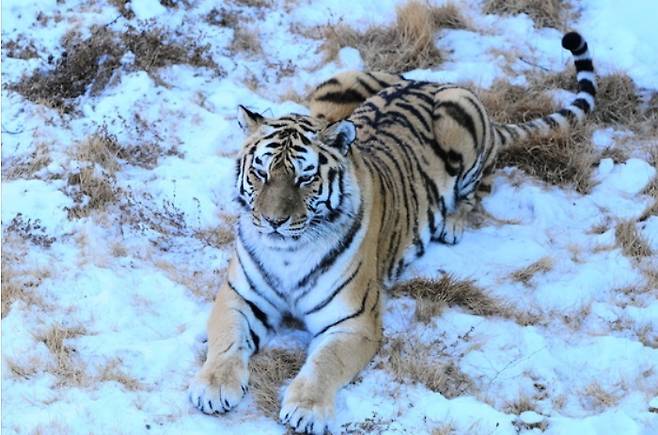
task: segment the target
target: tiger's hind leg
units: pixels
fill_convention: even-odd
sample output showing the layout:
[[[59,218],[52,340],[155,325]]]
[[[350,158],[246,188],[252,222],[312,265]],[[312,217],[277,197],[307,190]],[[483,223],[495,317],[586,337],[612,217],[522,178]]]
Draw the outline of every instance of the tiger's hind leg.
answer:
[[[476,196],[472,194],[467,197],[459,201],[454,212],[447,214],[444,219],[442,228],[438,238],[441,243],[453,245],[458,243],[461,241],[468,218],[471,212],[474,208],[476,204]]]
[[[482,177],[483,153],[485,146],[491,139],[491,128],[484,107],[472,92],[461,87],[447,86],[439,89],[434,96],[433,122],[432,127],[439,156],[444,167],[439,173],[437,184],[441,192],[444,209],[442,215],[443,223],[433,235],[433,239],[448,244],[456,244],[461,240],[468,217],[476,204],[477,198],[475,194]]]

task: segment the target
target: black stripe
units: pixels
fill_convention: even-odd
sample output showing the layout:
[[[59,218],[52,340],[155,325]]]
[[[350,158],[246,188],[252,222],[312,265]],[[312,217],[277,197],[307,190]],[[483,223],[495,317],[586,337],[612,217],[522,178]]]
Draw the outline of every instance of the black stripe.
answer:
[[[582,46],[579,48],[572,51],[572,54],[576,56],[584,54],[587,51],[588,47],[587,43],[585,41]]]
[[[572,120],[574,120],[576,116],[572,111],[566,108],[562,108],[564,109],[560,109],[557,113],[561,115],[571,121]]]
[[[577,107],[584,111],[585,113],[589,112],[591,108],[589,102],[585,99],[582,98],[578,98],[571,103],[572,105]]]
[[[340,320],[336,321],[325,327],[320,331],[314,335],[314,339],[315,338],[327,331],[329,329],[341,323],[356,317],[360,315],[364,312],[365,308],[365,304],[369,294],[370,290],[369,284],[366,292],[365,293],[361,305],[360,309],[352,314],[342,318]]]
[[[577,60],[574,62],[576,69],[577,72],[586,71],[592,72],[594,71],[593,64],[591,59],[585,59],[581,60]]]
[[[254,351],[252,355],[258,352],[259,351],[259,347],[260,339],[253,329],[252,328],[248,317],[242,310],[234,308],[232,308],[232,309],[240,314],[245,320],[247,324],[252,341],[254,345]]]
[[[358,272],[360,268],[362,263],[360,262],[354,272],[333,291],[331,295],[330,295],[317,305],[310,310],[304,314],[307,315],[314,313],[320,310],[329,304],[334,298],[345,286],[351,282]]]
[[[391,86],[391,84],[382,80],[381,80],[371,73],[366,73],[366,75],[367,75],[375,81],[383,88],[385,88]],[[401,81],[404,80],[401,76],[400,79]]]
[[[356,234],[361,227],[363,212],[363,203],[361,201],[358,212],[354,219],[352,224],[345,236],[334,248],[325,255],[319,263],[298,282],[297,287],[300,288],[306,286],[310,281],[326,271],[345,250],[347,250],[352,243]]]
[[[361,86],[365,88],[367,92],[371,95],[373,95],[378,92],[378,90],[370,86],[369,84],[359,77],[357,77],[357,81]]]
[[[257,307],[255,303],[246,298],[240,293],[237,290],[233,284],[229,280],[227,283],[232,290],[245,301],[250,308],[255,317],[264,325],[266,329],[270,330],[273,329],[268,321],[267,316],[262,310]]]
[[[260,339],[253,329],[249,328],[249,331],[253,342],[255,346],[254,354],[259,352],[259,349]]]
[[[451,101],[442,102],[437,105],[435,112],[441,108],[445,108],[448,115],[452,118],[463,128],[468,131],[471,136],[473,140],[473,143],[478,144],[477,137],[475,126],[472,118],[460,105],[456,103]]]
[[[545,116],[542,118],[541,119],[552,129],[559,127],[559,123],[553,117],[549,115],[550,116]]]
[[[258,271],[265,282],[281,299],[285,300],[284,295],[278,290],[277,290],[280,286],[279,280],[275,277],[265,270],[264,266],[256,256],[256,253],[244,242],[244,238],[242,234],[241,224],[238,224],[238,237],[242,245],[249,256],[252,262],[255,264]]]
[[[593,83],[590,79],[580,79],[578,82],[579,87],[579,91],[588,93],[594,97],[596,96],[596,89]]]
[[[316,87],[316,91],[323,87],[328,85],[339,84],[339,81],[335,78],[331,78],[323,82]]]
[[[329,92],[321,96],[316,98],[316,100],[321,101],[326,101],[336,103],[358,103],[363,102],[366,98],[362,94],[352,89],[347,90],[335,92]]]

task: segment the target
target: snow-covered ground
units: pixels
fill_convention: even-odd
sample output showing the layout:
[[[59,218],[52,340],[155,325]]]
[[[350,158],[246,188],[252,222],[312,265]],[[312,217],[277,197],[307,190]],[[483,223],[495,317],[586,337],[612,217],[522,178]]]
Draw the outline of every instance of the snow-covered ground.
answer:
[[[259,411],[250,393],[232,413],[215,418],[201,414],[188,403],[185,387],[200,364],[197,335],[203,332],[213,294],[223,277],[231,247],[212,233],[226,229],[237,209],[232,201],[233,160],[243,140],[235,112],[238,103],[274,115],[307,110],[288,96],[302,93],[338,71],[364,68],[357,50],[344,47],[336,59],[324,65],[316,26],[340,21],[357,29],[394,22],[396,0],[377,1],[376,14],[370,1],[307,0],[243,1],[188,0],[167,8],[155,0],[133,0],[129,19],[107,0],[3,0],[2,5],[2,166],[3,286],[18,286],[24,293],[2,312],[2,429],[8,433],[285,433],[286,429]],[[658,434],[658,288],[646,278],[658,269],[657,257],[628,258],[614,241],[617,223],[638,220],[653,200],[642,192],[657,173],[642,153],[625,162],[599,161],[591,193],[585,195],[534,180],[512,167],[500,171],[484,207],[492,217],[482,228],[468,230],[459,246],[435,245],[406,272],[405,278],[439,276],[444,272],[469,279],[532,320],[472,315],[460,308],[447,309],[428,324],[414,322],[415,301],[408,298],[388,299],[384,320],[386,337],[404,336],[437,347],[437,364],[454,363],[473,383],[464,394],[450,399],[415,382],[398,382],[377,358],[359,378],[338,393],[336,426],[350,432],[425,433],[451,428],[455,433]],[[96,24],[121,33],[129,24],[141,30],[155,25],[175,39],[204,45],[217,68],[171,65],[159,69],[156,76],[134,67],[119,68],[98,96],[88,92],[73,101],[74,110],[67,114],[27,100],[5,87],[63,55],[62,37],[74,29],[84,35]],[[447,57],[439,69],[410,71],[408,77],[491,86],[497,77],[523,84],[536,63],[554,72],[567,68],[571,58],[560,46],[560,30],[534,27],[530,17],[484,15],[478,0],[455,2],[477,31],[443,30],[436,35],[437,45]],[[645,93],[658,92],[658,35],[654,1],[572,0],[577,19],[569,25],[587,36],[599,74],[625,72]],[[123,147],[154,145],[163,152],[153,165],[141,165],[122,157],[111,175],[116,200],[78,219],[69,210],[83,205],[71,177],[90,165],[74,150],[103,127]],[[215,10],[220,16],[234,17],[261,41],[262,52],[232,52],[233,28],[206,18]],[[658,250],[658,216],[650,216],[634,225],[656,254]],[[596,132],[597,143],[633,142],[620,126]],[[285,349],[303,345],[309,337],[287,330],[271,344]],[[32,161],[45,149],[49,160],[36,171],[7,177],[15,167]],[[540,260],[549,266],[524,282],[510,278],[513,273]],[[8,40],[32,47],[37,57],[22,59],[8,56]],[[524,61],[510,62],[504,52],[522,54]]]

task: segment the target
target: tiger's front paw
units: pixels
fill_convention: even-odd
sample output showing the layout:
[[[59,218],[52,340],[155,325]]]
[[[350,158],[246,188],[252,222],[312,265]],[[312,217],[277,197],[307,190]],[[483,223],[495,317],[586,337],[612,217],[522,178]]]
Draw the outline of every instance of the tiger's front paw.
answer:
[[[249,372],[246,364],[240,356],[235,356],[224,358],[219,362],[210,363],[207,361],[191,382],[188,391],[189,399],[196,408],[207,414],[218,414],[226,412],[235,407],[244,396],[247,390]]]
[[[288,425],[297,433],[322,434],[329,432],[329,424],[333,417],[334,409],[334,394],[323,389],[305,379],[299,377],[294,379],[286,391],[282,405],[280,416],[281,422]]]

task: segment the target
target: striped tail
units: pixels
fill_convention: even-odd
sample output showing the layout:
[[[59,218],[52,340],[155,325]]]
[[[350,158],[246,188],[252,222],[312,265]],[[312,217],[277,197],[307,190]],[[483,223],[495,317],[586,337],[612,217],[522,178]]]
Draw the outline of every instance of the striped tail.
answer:
[[[580,124],[595,107],[596,83],[592,60],[586,40],[577,32],[569,32],[562,37],[562,47],[572,52],[578,80],[578,92],[575,99],[567,106],[552,114],[523,123],[515,124],[494,124],[495,138],[499,146],[506,146],[518,141],[523,140],[532,135],[546,136],[557,130],[566,131],[573,126]]]
[[[376,94],[383,89],[403,80],[402,76],[379,72],[365,72],[351,71],[338,74],[330,79],[318,85],[308,98],[308,103],[312,116],[327,120],[331,123],[344,119],[350,116],[356,107],[370,97]]]

